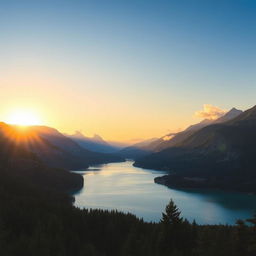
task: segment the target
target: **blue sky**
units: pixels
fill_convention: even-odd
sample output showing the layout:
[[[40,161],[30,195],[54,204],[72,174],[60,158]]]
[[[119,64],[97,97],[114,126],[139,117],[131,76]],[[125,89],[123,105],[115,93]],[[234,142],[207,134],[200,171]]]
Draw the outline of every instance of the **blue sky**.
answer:
[[[114,139],[114,133],[120,141],[134,137],[148,137],[159,136],[169,130],[180,128],[198,120],[193,117],[193,113],[202,108],[202,104],[212,104],[224,109],[228,109],[234,106],[245,109],[256,104],[255,98],[256,92],[255,78],[256,60],[256,1],[243,0],[224,1],[197,0],[183,1],[70,1],[25,1],[0,0],[0,30],[1,34],[0,47],[0,61],[2,96],[0,105],[2,109],[12,107],[12,101],[18,102],[14,107],[29,107],[34,106],[44,112],[46,123],[68,132],[77,129],[84,130],[88,135],[97,132],[110,139]],[[76,113],[77,118],[70,116],[69,112]],[[48,110],[42,110],[46,102]]]

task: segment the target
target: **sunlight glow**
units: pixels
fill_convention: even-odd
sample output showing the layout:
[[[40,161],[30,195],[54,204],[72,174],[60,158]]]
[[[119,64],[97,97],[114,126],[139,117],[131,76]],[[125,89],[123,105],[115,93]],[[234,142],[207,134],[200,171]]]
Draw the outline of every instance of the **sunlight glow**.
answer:
[[[18,110],[13,112],[7,117],[6,122],[6,123],[11,124],[23,126],[38,125],[42,123],[38,115],[34,112],[30,110]]]

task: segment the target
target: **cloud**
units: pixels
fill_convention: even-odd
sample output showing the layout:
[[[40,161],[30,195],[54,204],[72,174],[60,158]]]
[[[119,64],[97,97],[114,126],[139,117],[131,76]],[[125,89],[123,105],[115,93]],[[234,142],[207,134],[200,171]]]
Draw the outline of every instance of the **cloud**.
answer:
[[[172,139],[175,135],[167,135],[161,138],[165,141],[168,141]]]
[[[210,104],[204,104],[203,106],[203,110],[200,110],[195,112],[195,116],[202,118],[207,119],[213,120],[218,118],[224,115],[227,111],[220,108],[216,106],[214,106]]]

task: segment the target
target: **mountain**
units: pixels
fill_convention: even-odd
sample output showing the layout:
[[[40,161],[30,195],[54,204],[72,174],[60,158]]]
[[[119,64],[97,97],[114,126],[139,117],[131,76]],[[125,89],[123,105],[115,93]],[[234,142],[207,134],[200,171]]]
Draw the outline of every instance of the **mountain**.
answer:
[[[223,123],[233,119],[237,117],[244,112],[235,108],[232,108],[231,110],[224,115],[213,122],[214,123]]]
[[[207,126],[212,124],[225,122],[234,118],[238,116],[243,111],[233,108],[223,116],[216,120],[212,120],[206,119],[196,124],[192,125],[188,127],[183,131],[176,133],[170,133],[160,138],[153,138],[133,145],[120,150],[117,154],[126,158],[137,159],[155,152],[159,152],[165,149],[172,147],[181,142],[193,134],[197,131]]]
[[[242,113],[242,111],[234,108],[233,108],[229,111],[223,116],[215,120],[204,119],[204,120],[197,124],[192,125],[183,131],[178,133],[171,137],[171,139],[167,140],[159,140],[158,143],[152,148],[151,146],[151,151],[158,152],[167,148],[172,147],[188,138],[190,136],[195,132],[209,125],[218,123],[222,123],[232,119],[236,117]]]
[[[182,141],[191,135],[196,131],[204,127],[213,123],[215,121],[206,119],[200,122],[200,123],[189,126],[188,128],[181,132],[174,134],[169,134],[160,139],[153,145],[152,144],[150,145],[149,146],[153,152],[158,152],[165,149],[173,146],[177,143],[181,142]],[[166,140],[165,138],[167,138],[169,137],[171,138]]]
[[[216,123],[205,127],[199,130],[184,140],[178,143],[174,146],[137,160],[134,165],[146,168],[163,169],[171,171],[169,175],[156,179],[157,182],[171,186],[182,187],[209,187],[240,190],[251,192],[256,192],[256,163],[254,159],[256,151],[256,106],[233,118],[223,123]]]
[[[34,153],[40,160],[50,167],[54,167],[70,169],[86,168],[91,164],[105,163],[119,161],[123,160],[119,157],[114,155],[98,153],[93,152],[85,149],[81,147],[75,142],[65,136],[55,129],[49,127],[43,126],[31,126],[23,128],[18,126],[8,125],[4,123],[0,123],[0,135],[4,137],[7,140],[13,141],[16,144],[21,146],[25,148],[29,151]]]
[[[29,149],[27,138],[25,139],[23,134],[17,135],[15,129],[18,129],[0,122],[0,164],[1,162],[0,171],[0,180],[6,183],[10,180],[18,181],[21,184],[29,184],[49,190],[68,191],[82,188],[83,184],[83,177],[59,168],[51,168],[44,164],[37,155]]]
[[[149,147],[149,145],[159,140],[156,138],[152,138],[135,144],[133,145],[120,150],[117,154],[127,159],[135,159],[140,157],[145,156],[153,152]]]
[[[211,123],[212,121],[206,119],[199,123],[194,125],[189,126],[185,131],[177,133],[170,133],[160,138],[152,138],[135,144],[131,146],[125,147],[126,148],[120,150],[117,154],[126,158],[131,159],[137,159],[144,156],[148,155],[154,152],[157,152],[169,147],[177,142],[182,140],[187,136],[191,135],[194,131],[203,127]]]
[[[84,136],[81,132],[77,131],[76,132],[76,133],[72,135],[67,135],[67,137],[68,137],[85,149],[96,152],[107,153],[114,153],[120,149],[119,147],[111,145],[105,141],[103,140],[101,136],[95,134],[94,137],[88,137]]]

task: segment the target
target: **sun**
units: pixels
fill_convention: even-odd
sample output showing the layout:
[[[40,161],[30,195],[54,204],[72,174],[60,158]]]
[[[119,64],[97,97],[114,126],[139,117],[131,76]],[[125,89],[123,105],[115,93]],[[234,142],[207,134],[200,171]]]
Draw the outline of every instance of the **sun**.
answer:
[[[6,120],[6,123],[15,125],[24,126],[39,125],[42,123],[37,113],[31,110],[17,110],[9,114]]]

